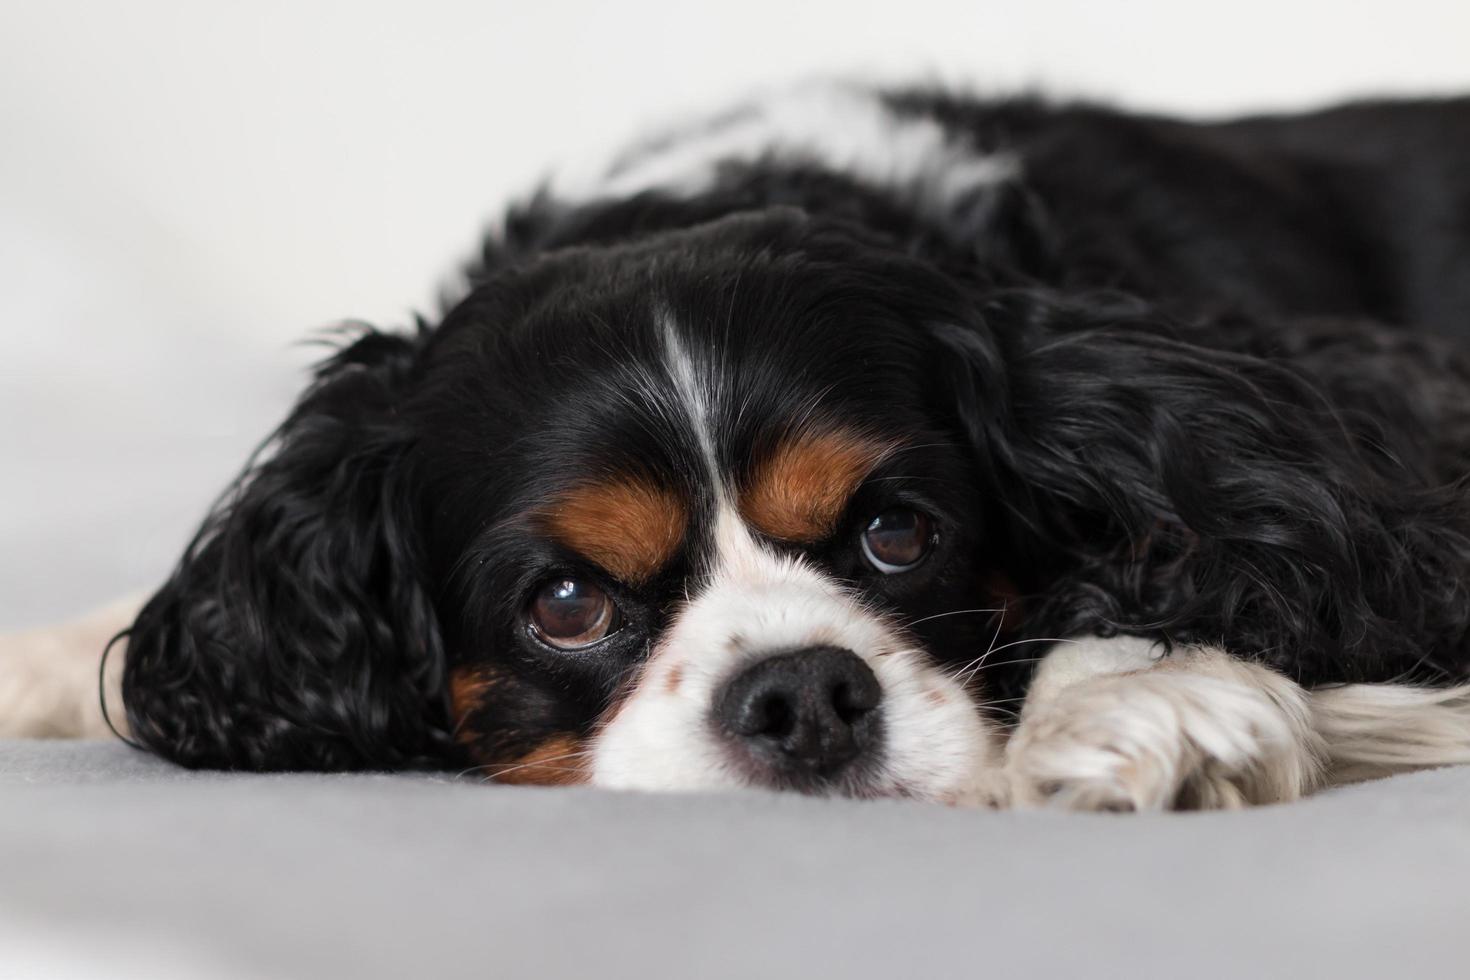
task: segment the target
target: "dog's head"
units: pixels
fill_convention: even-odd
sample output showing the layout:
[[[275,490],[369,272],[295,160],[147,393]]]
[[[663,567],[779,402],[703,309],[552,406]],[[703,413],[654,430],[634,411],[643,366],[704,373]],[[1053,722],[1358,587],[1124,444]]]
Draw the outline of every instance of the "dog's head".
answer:
[[[565,250],[482,283],[435,328],[410,339],[369,333],[329,362],[267,451],[217,509],[171,580],[138,619],[128,655],[126,698],[134,731],[150,746],[187,763],[258,767],[334,767],[462,760],[506,780],[681,788],[757,785],[868,795],[959,796],[992,764],[993,745],[972,671],[999,629],[1011,589],[999,565],[983,468],[955,403],[954,378],[963,375],[974,410],[974,356],[961,373],[941,332],[963,327],[974,345],[985,343],[961,290],[934,269],[855,232],[780,209],[602,248]]]
[[[429,568],[451,666],[448,684],[454,741],[500,778],[666,788],[760,785],[864,794],[957,795],[993,761],[986,724],[960,673],[984,653],[1002,612],[974,459],[957,434],[934,325],[952,322],[963,304],[951,284],[923,266],[847,233],[780,212],[726,221],[624,247],[564,255],[487,286],[448,319],[421,359],[421,383],[403,409],[418,433],[412,455],[424,504]]]

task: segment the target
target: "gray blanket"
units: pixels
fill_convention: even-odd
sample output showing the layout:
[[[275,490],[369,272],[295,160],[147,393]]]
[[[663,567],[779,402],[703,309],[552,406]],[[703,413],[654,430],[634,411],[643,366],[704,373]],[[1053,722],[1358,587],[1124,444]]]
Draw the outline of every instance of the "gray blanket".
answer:
[[[657,796],[490,786],[433,776],[270,776],[188,773],[109,743],[0,742],[0,976],[529,977],[842,977],[1462,977],[1470,975],[1470,769],[1426,772],[1334,791],[1300,804],[1223,814],[1119,815],[963,811],[901,802],[858,803],[773,795]]]

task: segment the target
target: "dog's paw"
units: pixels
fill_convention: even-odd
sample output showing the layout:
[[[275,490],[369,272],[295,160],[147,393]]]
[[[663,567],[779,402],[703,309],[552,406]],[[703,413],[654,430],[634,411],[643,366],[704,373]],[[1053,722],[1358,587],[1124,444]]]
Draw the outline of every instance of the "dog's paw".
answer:
[[[1253,665],[1241,665],[1240,675],[1222,677],[1177,670],[1157,670],[1097,678],[1064,690],[1022,721],[1007,747],[1007,773],[1013,803],[1093,810],[1223,809],[1298,798],[1310,787],[1320,768],[1321,747],[1312,730],[1305,692],[1279,675]]]
[[[103,650],[114,635],[131,623],[142,601],[132,598],[111,604],[82,619],[61,626],[18,634],[0,635],[0,738],[108,737],[113,729],[106,724],[99,706],[99,671]],[[123,657],[121,644],[107,663],[106,686],[115,726],[125,727],[125,717],[121,707],[120,684]]]

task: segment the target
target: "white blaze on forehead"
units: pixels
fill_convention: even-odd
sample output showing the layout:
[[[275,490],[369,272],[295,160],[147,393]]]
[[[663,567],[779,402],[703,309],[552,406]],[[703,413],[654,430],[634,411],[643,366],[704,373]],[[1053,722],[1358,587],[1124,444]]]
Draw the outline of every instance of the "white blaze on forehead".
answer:
[[[709,382],[701,382],[701,372],[679,332],[673,315],[666,311],[659,315],[659,326],[664,346],[664,361],[677,396],[694,432],[708,479],[714,492],[722,498],[727,496],[723,474],[719,470],[718,459],[711,421],[711,406],[720,393],[713,388],[713,371],[702,372]]]
[[[695,196],[715,184],[722,164],[765,162],[818,166],[876,186],[905,193],[925,208],[943,209],[984,188],[1016,178],[1020,164],[1012,153],[984,153],[965,134],[950,130],[931,117],[895,111],[876,91],[856,85],[825,82],[809,84],[749,103],[719,117],[672,132],[602,166],[558,172],[548,186],[552,196],[571,201],[620,198],[654,190],[676,196]]]

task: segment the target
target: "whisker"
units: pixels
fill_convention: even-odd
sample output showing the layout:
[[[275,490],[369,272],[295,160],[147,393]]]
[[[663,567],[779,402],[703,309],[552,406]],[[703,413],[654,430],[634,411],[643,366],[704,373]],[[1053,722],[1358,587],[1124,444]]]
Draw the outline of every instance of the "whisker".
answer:
[[[977,614],[1004,614],[1005,608],[998,609],[991,608],[987,609],[959,609],[926,616],[905,624],[908,628],[934,620],[958,615]]]
[[[551,763],[564,760],[570,757],[559,757],[555,759],[550,759],[542,761],[535,761],[504,767],[485,774],[481,778],[485,781],[491,781],[498,780],[511,773],[526,769],[544,769],[557,772],[585,772],[584,766],[556,766]]]
[[[1085,641],[1075,639],[1063,638],[1044,638],[1037,638],[1021,639],[1009,642],[1000,646],[989,652],[990,653],[998,652],[1012,647],[1030,643],[1040,642],[1055,643],[1081,643]]]
[[[982,655],[981,662],[982,666],[985,661],[994,651],[1004,626],[1008,609],[1008,603],[1003,603],[1002,610],[996,623],[996,627],[986,652]]]
[[[993,654],[1009,648],[1030,643],[1078,643],[1083,641],[1074,639],[1041,637],[1016,640],[987,650],[981,657],[962,666],[951,676],[962,684],[967,684],[986,666],[997,667],[1035,661],[1042,657],[1007,661],[997,664],[987,664],[988,658]]]
[[[520,769],[538,767],[556,768],[561,771],[581,771],[572,767],[553,767],[549,764],[579,758],[588,758],[594,753],[585,749],[561,755],[509,765],[489,764],[471,767],[458,773],[456,779],[484,770],[494,769],[496,770],[485,775],[484,779],[494,779]]]
[[[579,766],[537,765],[533,767],[539,772],[543,771],[549,773],[568,773],[585,774],[586,768]],[[479,782],[488,784],[497,782],[505,775],[520,767],[513,767],[506,770],[485,775],[479,777]]]
[[[1045,657],[1035,657],[1031,658],[1023,658],[1004,661],[998,663],[986,665],[992,668],[1042,661]],[[970,676],[965,679],[964,683],[968,683],[978,671],[972,671]]]
[[[1009,604],[1005,604],[999,612],[1000,614],[995,631],[985,652],[978,658],[965,664],[956,671],[952,676],[957,679],[966,671],[973,667],[977,669],[981,665],[994,649],[1004,625],[1005,621],[1005,613]],[[960,683],[968,683],[968,679]]]

